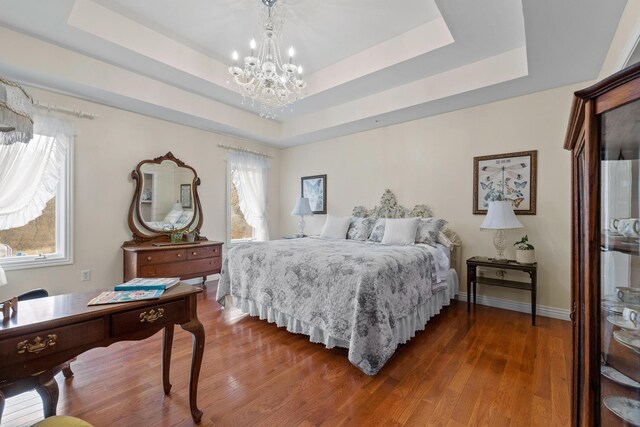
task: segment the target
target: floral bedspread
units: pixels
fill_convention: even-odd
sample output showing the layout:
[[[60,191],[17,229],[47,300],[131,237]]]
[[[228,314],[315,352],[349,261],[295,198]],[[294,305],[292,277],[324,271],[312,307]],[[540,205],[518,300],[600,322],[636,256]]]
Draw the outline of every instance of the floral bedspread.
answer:
[[[322,330],[324,334],[349,344],[349,361],[367,374],[375,375],[392,355],[398,345],[392,332],[397,320],[411,314],[432,296],[432,285],[436,284],[436,270],[433,255],[422,245],[392,246],[349,240],[332,240],[316,238],[304,238],[240,244],[230,249],[224,262],[217,293],[217,301],[224,306],[226,295],[232,295],[235,301],[249,301],[263,307],[267,307]]]

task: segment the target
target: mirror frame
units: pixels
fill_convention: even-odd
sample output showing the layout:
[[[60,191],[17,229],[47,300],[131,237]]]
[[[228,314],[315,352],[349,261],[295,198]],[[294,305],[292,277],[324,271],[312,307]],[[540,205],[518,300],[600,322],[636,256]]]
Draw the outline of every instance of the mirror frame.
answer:
[[[198,240],[202,240],[200,233],[203,221],[202,208],[197,189],[201,182],[195,169],[174,156],[170,151],[166,155],[146,160],[141,161],[131,173],[131,177],[135,182],[135,188],[128,214],[128,225],[133,234],[133,239],[138,242],[161,240],[169,237],[170,233],[166,232],[160,232],[147,226],[142,218],[140,206],[140,200],[142,195],[143,183],[141,167],[146,164],[160,164],[164,161],[172,161],[179,167],[190,169],[194,173],[194,178],[192,183],[194,212],[193,218],[190,223],[179,231],[191,230],[195,232],[198,237]]]

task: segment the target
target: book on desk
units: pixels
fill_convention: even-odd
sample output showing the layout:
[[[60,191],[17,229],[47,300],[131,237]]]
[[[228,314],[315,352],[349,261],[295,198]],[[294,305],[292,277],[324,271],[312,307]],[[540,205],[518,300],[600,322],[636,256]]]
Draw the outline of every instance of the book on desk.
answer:
[[[113,291],[104,291],[87,303],[88,306],[122,303],[158,299],[168,289],[174,286],[180,282],[180,278],[156,278],[152,279],[146,278],[135,278],[127,282],[116,286]]]

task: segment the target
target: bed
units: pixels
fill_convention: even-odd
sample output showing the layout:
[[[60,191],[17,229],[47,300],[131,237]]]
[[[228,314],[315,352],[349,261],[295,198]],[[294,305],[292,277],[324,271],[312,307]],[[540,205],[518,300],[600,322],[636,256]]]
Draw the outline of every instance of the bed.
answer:
[[[223,306],[230,303],[244,312],[284,327],[290,332],[308,335],[312,342],[324,344],[327,348],[340,347],[347,348],[349,361],[368,375],[376,375],[393,354],[398,345],[407,342],[450,302],[458,290],[458,275],[455,269],[459,257],[460,241],[452,230],[444,230],[453,246],[419,244],[404,246],[392,246],[366,241],[313,238],[291,239],[240,244],[229,250],[223,266],[216,299]],[[354,208],[354,216],[384,218],[433,216],[425,205],[418,205],[412,211],[398,205],[392,193],[387,189],[380,205],[371,210],[360,207]]]

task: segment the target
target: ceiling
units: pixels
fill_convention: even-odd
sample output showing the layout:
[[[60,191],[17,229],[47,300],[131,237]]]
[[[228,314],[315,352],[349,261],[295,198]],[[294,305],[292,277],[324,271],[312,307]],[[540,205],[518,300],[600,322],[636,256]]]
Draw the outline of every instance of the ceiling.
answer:
[[[482,0],[407,0],[393,2],[381,0],[280,0],[284,14],[283,48],[296,47],[296,61],[303,65],[308,83],[307,97],[272,121],[258,117],[256,106],[244,102],[228,81],[227,66],[233,49],[246,55],[249,40],[257,35],[259,0],[50,0],[0,0],[0,40],[4,40],[0,64],[0,74],[27,84],[191,126],[241,137],[277,147],[286,147],[334,137],[592,79],[598,75],[627,0]]]

